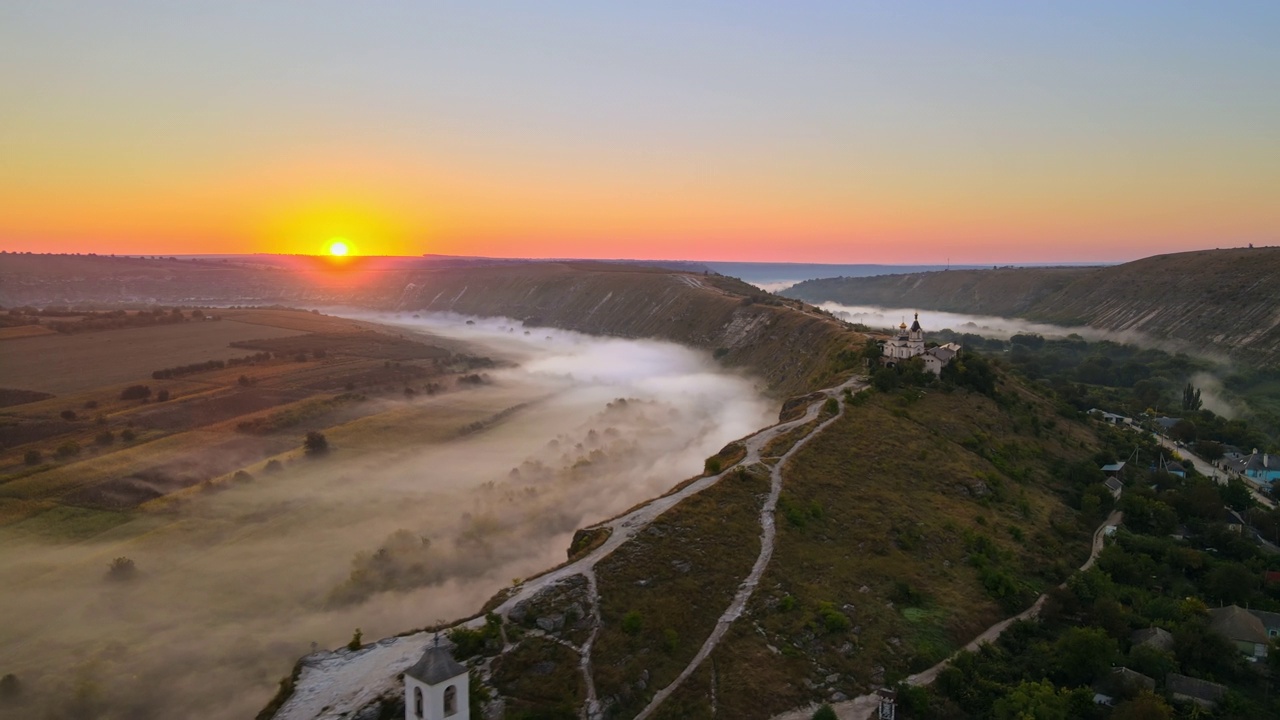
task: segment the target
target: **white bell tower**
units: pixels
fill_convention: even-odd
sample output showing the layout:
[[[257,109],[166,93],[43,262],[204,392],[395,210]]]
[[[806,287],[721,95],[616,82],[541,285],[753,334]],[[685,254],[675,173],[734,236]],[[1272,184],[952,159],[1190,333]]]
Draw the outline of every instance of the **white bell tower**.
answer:
[[[438,633],[419,661],[405,672],[405,720],[470,720],[469,695],[469,674],[465,667],[456,662],[448,648],[441,645]]]

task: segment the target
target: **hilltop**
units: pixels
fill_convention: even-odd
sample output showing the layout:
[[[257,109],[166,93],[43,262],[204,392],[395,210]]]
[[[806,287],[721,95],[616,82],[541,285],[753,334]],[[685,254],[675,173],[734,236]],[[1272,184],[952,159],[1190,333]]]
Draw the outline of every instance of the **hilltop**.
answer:
[[[785,296],[816,302],[904,307],[1023,318],[1068,326],[1085,325],[1116,331],[1136,331],[1155,338],[1178,341],[1223,352],[1251,364],[1263,365],[1280,361],[1280,246],[1201,251],[1154,256],[1116,266],[1093,268],[1009,268],[934,272],[866,278],[838,278],[807,281],[783,292]]]
[[[677,718],[706,717],[765,718],[815,701],[847,699],[930,667],[1000,619],[1028,607],[1036,595],[1064,580],[1089,554],[1089,536],[1103,514],[1093,456],[1107,446],[1084,416],[1061,416],[1052,399],[1001,372],[997,389],[987,394],[950,385],[871,392],[856,378],[813,394],[803,415],[752,435],[707,461],[708,473],[681,484],[669,494],[577,534],[568,564],[499,593],[473,621],[449,629],[448,636],[495,704],[488,709],[504,717]],[[302,659],[262,718],[390,717],[403,710],[397,674],[420,654],[432,634],[421,630],[356,648],[317,652]]]

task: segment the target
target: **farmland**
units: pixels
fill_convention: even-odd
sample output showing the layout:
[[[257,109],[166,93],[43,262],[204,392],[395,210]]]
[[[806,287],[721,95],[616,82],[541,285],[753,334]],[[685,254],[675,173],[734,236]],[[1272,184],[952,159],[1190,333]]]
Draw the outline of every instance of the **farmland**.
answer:
[[[615,513],[697,470],[705,456],[768,418],[768,406],[737,376],[708,377],[706,360],[688,350],[619,340],[591,341],[624,358],[639,352],[665,352],[678,373],[696,376],[696,390],[668,402],[655,385],[580,380],[609,358],[583,350],[586,339],[548,330],[529,337],[505,329],[502,349],[460,322],[448,340],[405,318],[389,326],[293,310],[217,310],[223,319],[4,340],[0,347],[27,365],[4,379],[6,406],[0,408],[0,586],[0,613],[23,622],[0,624],[0,661],[28,687],[40,716],[61,717],[92,706],[104,717],[193,716],[250,717],[273,692],[276,679],[315,642],[327,648],[345,644],[357,626],[371,638],[466,614],[503,586],[559,561],[576,527]],[[87,381],[61,385],[41,381],[54,357],[16,349],[56,346],[73,355]],[[412,539],[409,563],[373,578],[360,571],[387,548],[401,548]],[[557,357],[552,371],[538,374],[505,358]],[[323,433],[329,451],[310,456],[302,446],[308,432]],[[107,568],[126,559],[129,572],[118,577]]]

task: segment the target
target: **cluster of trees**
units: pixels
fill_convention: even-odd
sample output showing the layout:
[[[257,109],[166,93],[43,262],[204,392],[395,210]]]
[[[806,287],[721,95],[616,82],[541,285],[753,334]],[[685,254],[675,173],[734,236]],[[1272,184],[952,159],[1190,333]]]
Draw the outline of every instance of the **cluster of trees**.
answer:
[[[889,392],[899,388],[930,387],[939,387],[945,391],[964,388],[993,398],[997,396],[996,373],[990,362],[979,354],[961,353],[943,368],[939,377],[926,370],[921,356],[901,361],[892,366],[880,365],[880,351],[877,347],[873,354],[868,350],[863,353],[872,362],[871,381],[872,387],[882,392]]]
[[[48,323],[48,327],[60,333],[68,334],[101,330],[151,326],[155,325],[181,323],[189,320],[178,307],[168,310],[158,308],[154,310],[143,310],[132,313],[122,310],[95,312],[73,313],[81,317],[75,321],[56,321]]]
[[[197,363],[160,369],[152,372],[153,379],[168,379],[181,376],[232,367],[248,365],[258,362],[264,362],[272,359],[272,352],[260,352],[252,355],[222,360],[213,360]]]
[[[1210,629],[1209,608],[1232,603],[1257,609],[1280,611],[1280,584],[1264,584],[1265,571],[1280,569],[1280,555],[1268,554],[1246,535],[1229,529],[1225,507],[1251,506],[1252,500],[1242,486],[1219,486],[1203,478],[1145,474],[1125,490],[1119,505],[1126,512],[1124,525],[1090,570],[1072,576],[1064,587],[1052,591],[1038,620],[1015,623],[996,642],[959,655],[931,689],[901,687],[902,717],[1003,718],[1163,719],[1177,717],[1280,717],[1280,702],[1271,686],[1273,673],[1280,669],[1280,648],[1272,649],[1270,671],[1259,672],[1228,640]],[[1225,685],[1230,689],[1215,712],[1180,706],[1167,696],[1164,682],[1171,671]],[[1159,626],[1173,635],[1169,651],[1132,643],[1133,631]],[[1154,679],[1156,692],[1116,681],[1116,667],[1124,667]],[[1100,689],[1118,700],[1115,707],[1095,704],[1092,697]],[[1171,537],[1171,528],[1185,528],[1182,538]]]
[[[940,340],[961,342],[971,356],[975,353],[998,353],[1014,371],[1051,387],[1060,398],[1079,412],[1101,407],[1137,416],[1149,411],[1183,418],[1187,422],[1170,433],[1174,438],[1187,443],[1205,441],[1234,445],[1247,451],[1253,448],[1280,450],[1280,391],[1280,371],[1269,369],[1240,369],[1224,376],[1223,386],[1247,398],[1250,411],[1247,418],[1225,418],[1205,408],[1201,389],[1190,380],[1197,373],[1219,370],[1210,361],[1107,341],[1089,342],[1076,335],[1051,340],[1035,334],[1017,334],[1007,341],[945,330],[935,333]]]

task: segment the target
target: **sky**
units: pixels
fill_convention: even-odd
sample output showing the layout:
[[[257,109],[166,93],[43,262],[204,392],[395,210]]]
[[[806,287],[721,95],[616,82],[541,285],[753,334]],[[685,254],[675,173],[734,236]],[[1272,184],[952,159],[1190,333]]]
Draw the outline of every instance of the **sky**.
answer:
[[[356,253],[873,263],[1121,261],[1164,252],[1280,241],[1280,2],[703,2],[337,2],[15,0],[0,4],[0,249],[12,251],[171,254],[264,252],[321,253],[338,237]]]

